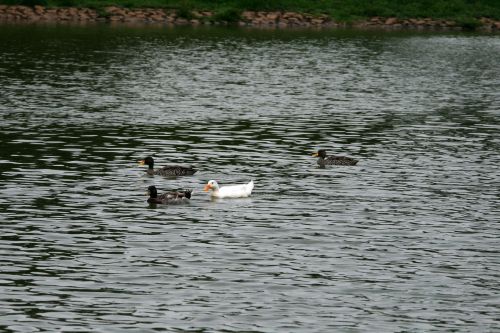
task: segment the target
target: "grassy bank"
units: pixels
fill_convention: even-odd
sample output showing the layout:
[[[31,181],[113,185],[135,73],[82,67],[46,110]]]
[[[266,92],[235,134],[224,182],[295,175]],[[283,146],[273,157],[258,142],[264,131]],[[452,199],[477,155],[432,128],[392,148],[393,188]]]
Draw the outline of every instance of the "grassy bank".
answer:
[[[315,14],[326,14],[338,21],[347,22],[364,19],[375,16],[405,18],[421,18],[448,19],[460,22],[474,21],[481,17],[500,19],[500,0],[409,0],[405,1],[399,0],[0,0],[0,4],[15,5],[41,5],[51,7],[77,7],[99,9],[109,6],[118,6],[126,8],[156,8],[175,9],[180,11],[205,10],[212,11],[220,15],[227,14],[237,15],[245,10],[260,11],[290,11]]]

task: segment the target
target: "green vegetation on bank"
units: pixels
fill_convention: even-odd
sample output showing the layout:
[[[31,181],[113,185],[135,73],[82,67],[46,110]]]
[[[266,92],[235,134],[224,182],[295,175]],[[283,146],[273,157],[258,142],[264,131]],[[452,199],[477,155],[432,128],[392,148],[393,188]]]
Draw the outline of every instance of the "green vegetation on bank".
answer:
[[[116,6],[128,8],[159,8],[174,9],[187,13],[193,10],[210,10],[222,17],[227,16],[233,20],[244,10],[259,11],[290,11],[315,14],[326,14],[339,21],[347,22],[376,16],[406,18],[419,18],[448,19],[460,22],[472,22],[481,17],[485,17],[500,20],[500,0],[0,0],[0,4],[15,5],[41,5],[51,7],[82,7],[98,9],[108,6]]]

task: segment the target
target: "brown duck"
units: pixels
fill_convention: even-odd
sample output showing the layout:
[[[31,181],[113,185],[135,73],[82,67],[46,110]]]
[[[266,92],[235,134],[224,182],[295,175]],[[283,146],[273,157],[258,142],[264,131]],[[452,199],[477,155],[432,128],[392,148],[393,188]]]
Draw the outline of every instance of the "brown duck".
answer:
[[[331,155],[333,156],[327,156],[326,151],[327,150],[322,149],[312,154],[312,156],[319,157],[317,161],[318,165],[322,166],[329,165],[341,165],[352,166],[357,164],[358,160],[348,157]]]
[[[153,185],[148,187],[148,193],[150,197],[148,198],[147,202],[153,204],[170,204],[168,205],[187,203],[191,197],[192,192],[191,190],[179,191],[174,191],[166,192],[160,195],[159,196],[156,187]]]
[[[148,165],[148,169],[145,171],[150,175],[173,176],[178,176],[193,175],[197,170],[192,167],[187,167],[174,165],[166,166],[158,169],[154,169],[154,160],[150,155],[144,159],[137,162],[141,165]]]

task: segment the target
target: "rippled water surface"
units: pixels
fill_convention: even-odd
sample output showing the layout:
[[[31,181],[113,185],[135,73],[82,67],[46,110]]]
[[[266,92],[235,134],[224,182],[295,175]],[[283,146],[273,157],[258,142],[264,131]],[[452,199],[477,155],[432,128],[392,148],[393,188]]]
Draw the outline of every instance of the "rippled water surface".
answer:
[[[496,35],[400,33],[205,30],[150,28],[1,26],[0,35],[0,331],[4,332],[155,332],[420,332],[437,331],[500,332],[499,148],[500,144],[500,37]],[[174,179],[147,176],[136,161],[152,153],[160,166],[170,163],[197,166],[198,174]],[[161,190],[189,188],[195,191],[189,206],[148,206],[144,192],[153,183]],[[254,181],[256,185],[252,198],[212,200],[201,189],[212,178],[222,185]],[[318,148],[359,159],[358,166],[318,168],[311,153]]]

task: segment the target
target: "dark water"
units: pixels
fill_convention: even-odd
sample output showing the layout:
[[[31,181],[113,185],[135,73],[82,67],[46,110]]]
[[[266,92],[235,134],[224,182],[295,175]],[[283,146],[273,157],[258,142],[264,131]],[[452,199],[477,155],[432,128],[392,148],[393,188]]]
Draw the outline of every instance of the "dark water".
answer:
[[[0,39],[0,331],[5,332],[390,332],[500,332],[499,154],[500,140],[500,35],[333,32],[299,32],[207,30],[145,28],[1,26]],[[170,163],[193,164],[201,170],[196,175],[174,179],[147,176],[135,161],[153,153],[159,165]],[[151,183],[162,189],[189,188],[196,190],[189,206],[148,207],[144,193]],[[225,184],[254,181],[256,185],[252,198],[211,201],[201,189],[210,178]],[[360,159],[358,166],[319,169],[310,153],[319,148]]]

